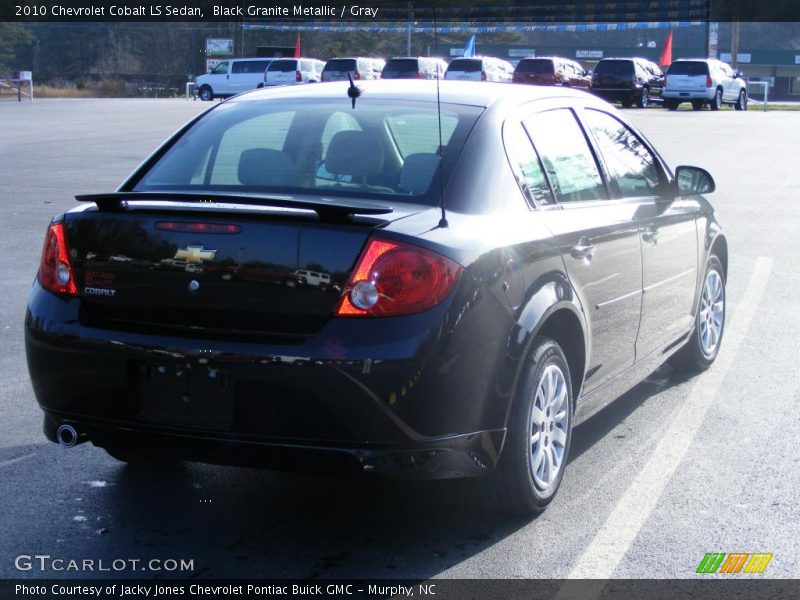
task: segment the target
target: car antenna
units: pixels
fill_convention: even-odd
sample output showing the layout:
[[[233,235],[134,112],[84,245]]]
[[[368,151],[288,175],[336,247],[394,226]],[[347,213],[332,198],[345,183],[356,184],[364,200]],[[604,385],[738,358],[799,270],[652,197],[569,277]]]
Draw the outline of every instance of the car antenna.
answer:
[[[350,85],[347,92],[348,97],[351,98],[352,104],[352,109],[355,109],[356,99],[362,95],[362,91],[359,87],[355,85],[350,72],[347,73]]]
[[[436,93],[437,105],[438,133],[439,141],[438,146],[440,190],[440,201],[441,217],[438,226],[446,229],[449,225],[446,216],[444,190],[444,168],[442,152],[442,129],[441,112],[440,89],[440,67],[438,62],[435,67],[436,71]],[[438,50],[438,39],[437,35],[438,27],[438,10],[434,9],[434,47]]]

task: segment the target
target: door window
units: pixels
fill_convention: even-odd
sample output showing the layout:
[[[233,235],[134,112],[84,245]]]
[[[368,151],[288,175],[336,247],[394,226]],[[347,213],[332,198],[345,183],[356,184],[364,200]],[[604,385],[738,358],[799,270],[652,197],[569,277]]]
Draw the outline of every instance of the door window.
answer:
[[[227,74],[228,70],[229,62],[221,62],[212,69],[210,73],[213,74]]]
[[[523,124],[541,158],[545,170],[558,202],[570,202],[606,199],[605,188],[596,162],[585,136],[572,111],[568,109],[558,109],[537,114],[524,120]]]
[[[553,203],[553,197],[538,156],[527,135],[519,123],[508,122],[504,128],[504,141],[508,157],[511,163],[512,169],[523,193],[528,201],[535,205]]]
[[[599,149],[609,173],[609,184],[614,195],[620,197],[656,196],[662,193],[662,179],[660,170],[651,151],[628,127],[609,114],[595,110],[589,109],[583,113],[585,122],[596,138]]]

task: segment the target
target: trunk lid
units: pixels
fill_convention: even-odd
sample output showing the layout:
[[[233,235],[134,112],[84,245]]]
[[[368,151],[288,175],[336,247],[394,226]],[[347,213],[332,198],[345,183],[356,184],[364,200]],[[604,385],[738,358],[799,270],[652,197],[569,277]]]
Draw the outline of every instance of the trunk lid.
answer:
[[[331,317],[346,279],[373,228],[417,211],[409,207],[386,216],[328,222],[283,211],[284,215],[248,207],[223,213],[203,208],[176,205],[168,210],[143,207],[121,211],[87,210],[66,215],[65,223],[71,258],[81,301],[81,321],[89,326],[180,335],[257,338],[266,336],[299,337],[315,333]]]

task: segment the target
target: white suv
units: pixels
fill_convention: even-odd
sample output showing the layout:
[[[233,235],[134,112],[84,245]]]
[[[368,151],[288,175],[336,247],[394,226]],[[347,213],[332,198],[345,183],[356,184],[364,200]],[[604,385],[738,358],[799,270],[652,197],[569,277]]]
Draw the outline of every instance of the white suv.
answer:
[[[225,60],[219,63],[207,74],[196,78],[195,88],[201,100],[210,101],[217,97],[226,97],[257,88],[263,81],[264,73],[273,59],[267,58],[245,58]]]
[[[325,65],[324,61],[308,58],[280,58],[272,61],[264,74],[264,86],[291,85],[305,83],[317,83],[321,81],[321,75]]]
[[[445,79],[454,80],[461,80],[507,82],[511,82],[513,77],[514,68],[509,62],[493,57],[463,57],[453,59],[450,63],[445,74]]]
[[[719,110],[723,104],[733,104],[737,110],[747,110],[747,88],[740,72],[736,71],[724,62],[713,59],[679,59],[672,63],[666,73],[666,82],[662,95],[665,107],[674,111],[681,102],[690,102],[695,110],[701,110],[705,104],[709,104],[712,110]]]

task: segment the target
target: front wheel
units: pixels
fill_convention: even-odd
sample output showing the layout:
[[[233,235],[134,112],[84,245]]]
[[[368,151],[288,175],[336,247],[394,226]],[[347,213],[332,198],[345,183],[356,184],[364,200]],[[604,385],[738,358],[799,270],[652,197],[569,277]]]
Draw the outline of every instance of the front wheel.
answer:
[[[530,516],[541,513],[555,496],[563,477],[568,457],[571,438],[573,398],[569,369],[564,353],[558,344],[550,338],[540,337],[535,341],[526,363],[527,373],[523,376],[511,411],[506,441],[498,465],[488,480],[489,498],[493,507],[499,511]]]
[[[212,89],[208,86],[202,86],[200,89],[198,94],[200,99],[203,101],[211,101],[215,98]]]
[[[725,276],[720,260],[713,254],[709,259],[706,267],[700,299],[695,320],[695,328],[687,343],[675,354],[670,359],[670,363],[680,370],[692,372],[703,371],[712,365],[718,354],[724,332],[725,318]]]
[[[669,100],[665,99],[664,102],[664,107],[672,111],[677,110],[678,106],[678,102],[675,100]]]
[[[743,88],[740,92],[735,105],[735,110],[740,111],[744,110],[745,112],[747,109],[747,105],[748,103],[746,91]]]

